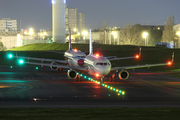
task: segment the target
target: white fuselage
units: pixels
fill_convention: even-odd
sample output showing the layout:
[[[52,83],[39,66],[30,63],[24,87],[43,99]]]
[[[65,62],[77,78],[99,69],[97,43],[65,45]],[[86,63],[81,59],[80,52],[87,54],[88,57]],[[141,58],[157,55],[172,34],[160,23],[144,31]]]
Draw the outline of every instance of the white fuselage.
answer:
[[[108,74],[109,74],[109,73],[111,69],[111,64],[109,60],[104,57],[98,56],[100,57],[97,57],[93,55],[87,55],[84,62],[86,67],[88,67],[88,72],[90,75],[94,75],[99,74],[99,76],[104,76]]]
[[[84,64],[84,60],[79,58],[85,58],[86,56],[87,55],[83,52],[75,50],[67,50],[64,55],[65,59],[67,60],[69,65],[72,66],[78,67],[79,65],[81,68]],[[72,58],[74,57],[79,57],[77,58]]]

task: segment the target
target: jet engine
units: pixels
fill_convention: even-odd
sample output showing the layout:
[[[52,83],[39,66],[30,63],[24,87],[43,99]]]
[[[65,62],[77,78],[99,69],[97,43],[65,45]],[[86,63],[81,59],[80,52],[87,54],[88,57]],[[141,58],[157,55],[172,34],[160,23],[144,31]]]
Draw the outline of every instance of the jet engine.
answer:
[[[52,62],[51,65],[53,66],[50,66],[51,70],[58,70],[58,67],[54,67],[53,65],[59,65],[55,62]]]
[[[72,79],[76,79],[77,77],[77,72],[74,70],[68,70],[67,74],[68,78]]]
[[[129,75],[129,73],[127,71],[123,70],[119,72],[119,79],[125,80],[128,79]]]

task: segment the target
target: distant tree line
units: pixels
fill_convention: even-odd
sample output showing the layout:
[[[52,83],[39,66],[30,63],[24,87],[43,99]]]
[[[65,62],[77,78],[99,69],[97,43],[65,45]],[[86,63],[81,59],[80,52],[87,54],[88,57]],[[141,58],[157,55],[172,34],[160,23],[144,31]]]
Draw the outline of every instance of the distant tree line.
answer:
[[[174,18],[171,14],[168,18],[167,16],[165,27],[164,25],[164,30],[162,29],[156,29],[158,28],[153,29],[149,29],[143,28],[143,26],[139,24],[130,24],[128,23],[118,30],[114,30],[119,32],[117,32],[118,39],[116,44],[125,45],[145,45],[145,40],[143,37],[143,32],[147,32],[148,34],[147,38],[148,40],[148,45],[150,46],[154,46],[156,42],[170,42],[172,41],[178,44],[177,41],[179,41],[174,39],[177,38],[177,34],[176,36],[174,29],[173,31],[174,22]],[[111,40],[107,37],[107,33],[108,31],[111,35],[112,30],[107,30],[106,27],[106,22],[103,23],[103,28],[100,30],[103,32],[100,32],[100,43],[104,44],[109,44],[109,40],[112,43],[113,36]],[[106,43],[105,42],[106,40]]]

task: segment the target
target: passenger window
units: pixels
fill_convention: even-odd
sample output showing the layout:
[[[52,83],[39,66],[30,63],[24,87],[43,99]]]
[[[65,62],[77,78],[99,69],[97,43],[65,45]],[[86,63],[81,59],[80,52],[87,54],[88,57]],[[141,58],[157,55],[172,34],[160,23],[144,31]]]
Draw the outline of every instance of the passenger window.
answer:
[[[107,65],[107,63],[104,63],[104,65]]]

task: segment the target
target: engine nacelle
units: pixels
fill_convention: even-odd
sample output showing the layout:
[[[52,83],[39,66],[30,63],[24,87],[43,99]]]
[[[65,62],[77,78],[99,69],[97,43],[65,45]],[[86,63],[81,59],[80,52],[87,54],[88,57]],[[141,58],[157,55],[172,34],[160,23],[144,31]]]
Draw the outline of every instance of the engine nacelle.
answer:
[[[53,65],[59,65],[55,62],[51,63],[52,66],[50,66],[51,70],[55,70],[53,71],[58,70],[58,67],[54,67]]]
[[[77,77],[77,72],[74,70],[68,70],[67,74],[68,78],[72,79],[76,79]]]
[[[123,70],[119,72],[119,79],[125,80],[128,79],[129,75],[129,73],[127,71]]]

